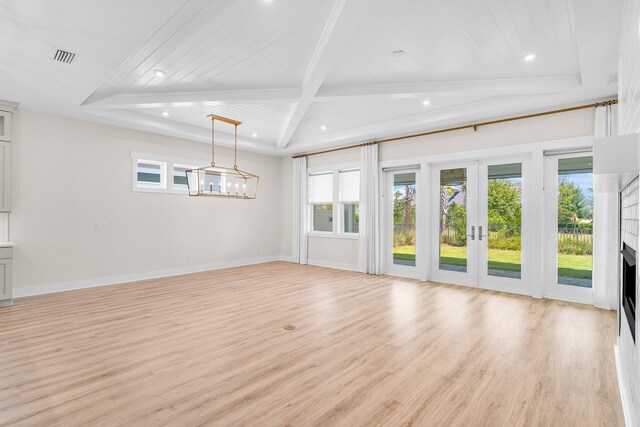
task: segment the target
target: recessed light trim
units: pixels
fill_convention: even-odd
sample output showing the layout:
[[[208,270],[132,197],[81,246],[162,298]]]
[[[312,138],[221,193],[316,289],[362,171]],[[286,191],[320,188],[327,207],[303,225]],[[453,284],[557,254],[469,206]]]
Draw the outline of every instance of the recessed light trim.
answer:
[[[257,138],[258,136],[258,134],[257,133],[253,133],[252,136],[253,138]]]
[[[166,75],[164,71],[157,69],[153,71],[156,77],[158,77],[162,78]]]
[[[537,56],[533,53],[529,53],[525,55],[524,58],[525,61],[529,62],[533,61],[536,57]]]
[[[424,100],[422,103],[423,106],[427,106],[431,105],[431,101],[429,100]]]
[[[322,126],[321,124],[320,129],[324,131],[325,130],[327,129],[327,126],[323,125]]]
[[[169,116],[169,112],[165,111],[163,111],[162,114],[164,117],[168,117]]]

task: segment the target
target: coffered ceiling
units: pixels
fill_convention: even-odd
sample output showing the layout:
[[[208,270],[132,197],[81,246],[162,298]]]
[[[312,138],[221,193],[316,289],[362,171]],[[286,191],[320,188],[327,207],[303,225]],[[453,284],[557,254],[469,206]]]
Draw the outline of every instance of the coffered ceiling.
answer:
[[[15,101],[28,108],[205,142],[211,137],[206,115],[213,113],[242,121],[239,131],[241,146],[246,149],[278,155],[330,147],[410,132],[600,99],[615,95],[620,0],[336,0],[95,0],[6,0],[0,3],[0,99]],[[78,54],[71,66],[51,60],[55,47]],[[222,133],[222,142],[231,143],[231,133]]]

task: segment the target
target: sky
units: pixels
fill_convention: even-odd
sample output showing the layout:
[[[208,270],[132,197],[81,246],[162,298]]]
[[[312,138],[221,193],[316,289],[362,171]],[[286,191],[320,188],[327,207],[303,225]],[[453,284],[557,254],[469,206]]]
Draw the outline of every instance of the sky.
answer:
[[[572,181],[579,187],[580,187],[583,193],[586,197],[591,198],[592,194],[589,189],[593,187],[593,177],[592,173],[579,173],[581,174],[576,174],[562,175],[570,181]]]

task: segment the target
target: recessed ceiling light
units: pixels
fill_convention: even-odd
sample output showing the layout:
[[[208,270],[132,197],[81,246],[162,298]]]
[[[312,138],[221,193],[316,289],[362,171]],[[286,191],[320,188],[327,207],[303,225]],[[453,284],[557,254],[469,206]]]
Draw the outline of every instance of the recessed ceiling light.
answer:
[[[429,100],[424,100],[422,104],[425,106],[429,106],[431,103],[431,101]]]
[[[154,70],[155,77],[156,76],[161,78],[165,76],[165,72],[161,70],[158,69]]]
[[[168,117],[169,116],[169,112],[165,111],[163,111],[162,114],[164,117]]]
[[[391,54],[392,57],[400,57],[406,54],[405,53],[403,50],[394,50],[396,51],[392,51]]]
[[[326,130],[327,128],[327,126],[323,125],[321,126],[320,127],[321,130]]]
[[[537,56],[533,53],[529,53],[524,56],[524,60],[528,62],[533,61],[536,57]]]
[[[257,138],[258,136],[258,134],[257,133],[253,133],[252,136],[253,138]]]

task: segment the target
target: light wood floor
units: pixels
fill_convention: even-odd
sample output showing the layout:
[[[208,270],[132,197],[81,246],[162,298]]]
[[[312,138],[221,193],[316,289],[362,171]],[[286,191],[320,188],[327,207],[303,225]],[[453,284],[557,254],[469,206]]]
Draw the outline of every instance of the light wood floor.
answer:
[[[21,299],[12,307],[0,310],[0,425],[142,425],[146,426],[237,425],[357,425],[618,426],[623,424],[612,350],[615,338],[615,314],[584,306],[479,290],[276,262],[268,264]],[[284,330],[286,324],[296,325],[293,331]]]

